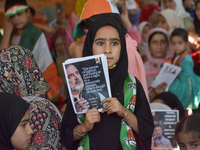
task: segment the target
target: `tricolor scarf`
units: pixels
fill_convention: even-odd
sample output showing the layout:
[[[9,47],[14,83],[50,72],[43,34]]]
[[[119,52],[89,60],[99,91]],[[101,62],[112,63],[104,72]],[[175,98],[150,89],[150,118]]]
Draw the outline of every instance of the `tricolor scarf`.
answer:
[[[11,7],[6,11],[5,15],[6,17],[10,17],[18,13],[21,13],[27,10],[28,8],[28,6],[24,5],[15,5]]]
[[[35,27],[32,23],[28,23],[24,31],[21,36],[20,41],[18,45],[30,50],[33,51],[35,45],[42,33],[39,29]],[[11,39],[14,34],[14,32],[12,32]]]
[[[189,54],[189,53],[186,49],[182,54],[178,56],[174,56],[170,61],[167,61],[168,63],[173,64],[177,66],[179,66],[180,63],[183,59],[184,61],[184,56]]]
[[[124,83],[124,107],[126,108],[133,113],[134,113],[136,100],[136,81],[134,77],[129,75],[128,75]],[[134,136],[133,131],[130,126],[126,123],[126,121],[122,118],[121,122],[120,139],[120,140],[123,150],[136,150],[136,141]],[[87,133],[81,140],[79,144],[79,146],[83,146],[83,150],[90,150],[90,145],[89,136]],[[79,123],[84,123],[85,119],[85,115],[77,115],[77,120],[79,120]]]

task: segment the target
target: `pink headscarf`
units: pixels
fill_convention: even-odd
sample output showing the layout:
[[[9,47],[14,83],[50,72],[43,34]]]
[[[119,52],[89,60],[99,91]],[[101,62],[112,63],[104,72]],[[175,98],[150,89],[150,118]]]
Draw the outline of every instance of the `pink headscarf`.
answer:
[[[147,47],[145,52],[147,57],[147,62],[143,65],[145,66],[145,70],[147,81],[147,85],[149,89],[150,87],[150,86],[155,78],[158,74],[164,62],[165,62],[170,59],[173,55],[173,52],[171,48],[170,39],[168,34],[167,31],[161,28],[155,28],[151,29],[148,33],[147,43]],[[155,59],[154,56],[153,58],[149,49],[149,37],[154,33],[156,32],[160,32],[164,34],[168,41],[167,53],[165,58],[163,59]]]

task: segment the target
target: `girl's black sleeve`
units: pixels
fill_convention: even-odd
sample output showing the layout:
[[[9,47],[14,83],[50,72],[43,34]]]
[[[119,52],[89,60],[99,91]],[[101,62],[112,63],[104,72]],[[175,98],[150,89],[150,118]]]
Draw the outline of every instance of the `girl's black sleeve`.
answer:
[[[152,136],[154,128],[153,118],[152,115],[146,95],[141,84],[137,78],[136,79],[136,93],[137,91],[136,100],[136,104],[134,113],[136,117],[137,118],[139,131],[139,135],[135,133],[137,145],[137,149],[140,150],[144,149],[147,150],[151,150]]]
[[[76,141],[73,141],[73,132],[74,128],[80,123],[78,123],[76,114],[74,112],[72,105],[71,100],[68,100],[67,106],[63,117],[61,126],[60,135],[62,144],[68,149],[71,150],[77,150],[78,148],[78,147],[80,140]]]

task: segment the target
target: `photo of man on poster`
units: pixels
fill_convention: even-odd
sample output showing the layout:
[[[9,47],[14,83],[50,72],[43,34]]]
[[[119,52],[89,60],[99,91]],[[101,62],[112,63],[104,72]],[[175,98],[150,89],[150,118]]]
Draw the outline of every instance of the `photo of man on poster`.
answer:
[[[154,143],[154,147],[162,147],[163,146],[168,147],[172,147],[170,140],[164,137],[163,134],[163,130],[161,126],[159,125],[155,125],[153,136]]]
[[[85,91],[84,86],[84,82],[79,71],[75,65],[70,64],[65,66],[67,74],[67,76],[68,80],[72,95],[73,95],[74,101],[74,105],[76,109],[77,112],[85,112],[89,109],[94,108],[100,109],[98,108],[103,108],[102,104],[101,106],[101,101],[106,98],[101,94],[97,92],[92,93],[88,94]]]

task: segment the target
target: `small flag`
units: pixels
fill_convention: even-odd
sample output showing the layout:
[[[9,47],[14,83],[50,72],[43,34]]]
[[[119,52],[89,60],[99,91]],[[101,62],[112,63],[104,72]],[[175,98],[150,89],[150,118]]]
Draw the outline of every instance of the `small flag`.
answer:
[[[100,59],[98,58],[96,58],[96,64],[101,64]]]

